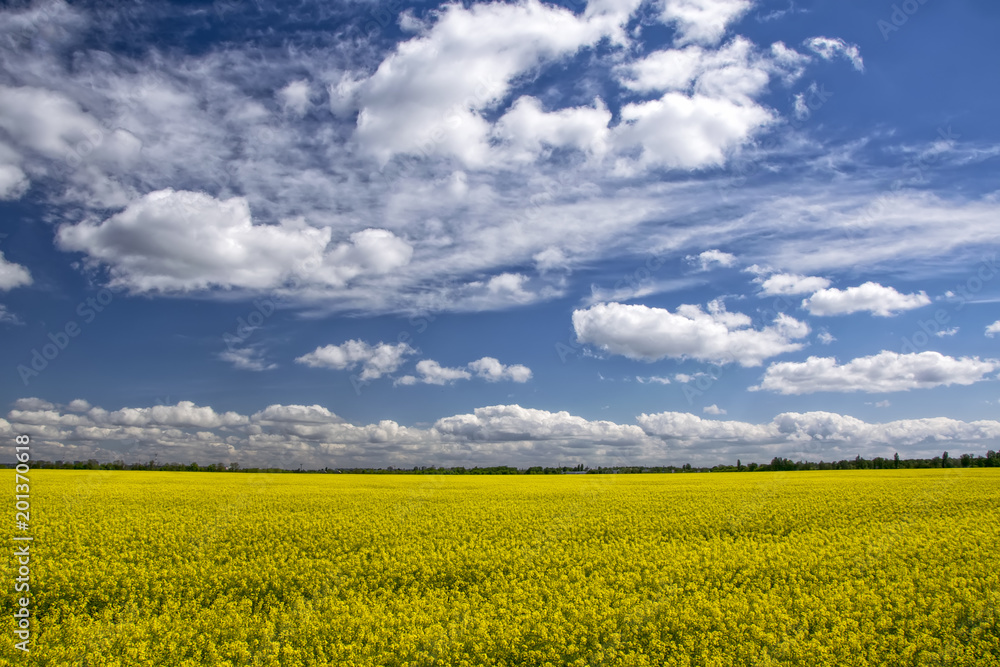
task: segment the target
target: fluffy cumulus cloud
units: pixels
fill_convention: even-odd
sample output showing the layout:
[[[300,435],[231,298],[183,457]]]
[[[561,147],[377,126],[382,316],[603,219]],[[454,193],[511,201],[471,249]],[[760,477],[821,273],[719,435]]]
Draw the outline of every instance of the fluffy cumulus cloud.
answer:
[[[520,364],[506,365],[491,357],[484,357],[470,363],[467,367],[479,377],[491,382],[507,380],[519,383],[527,382],[532,376],[531,370],[526,366]]]
[[[1000,319],[985,327],[985,335],[992,338],[993,337],[1000,333]]]
[[[709,45],[717,43],[724,35],[728,26],[747,12],[754,4],[749,0],[661,0],[661,15],[664,22],[673,25],[677,32],[676,43],[680,45],[688,43],[700,43]]]
[[[698,265],[701,271],[706,271],[716,266],[727,267],[733,266],[738,261],[735,255],[716,249],[704,251],[697,255],[693,255],[686,257],[687,261]]]
[[[873,423],[830,412],[784,413],[763,424],[707,419],[688,413],[668,412],[639,415],[632,425],[513,405],[495,405],[440,419],[428,428],[407,427],[390,420],[356,426],[321,405],[273,405],[247,416],[182,401],[176,405],[108,411],[98,407],[58,406],[40,399],[21,400],[0,423],[0,433],[26,433],[32,436],[34,457],[51,460],[112,460],[240,463],[245,466],[368,467],[427,465],[562,465],[586,462],[591,465],[662,465],[688,462],[710,465],[735,459],[767,461],[775,455],[803,458],[852,458],[858,453],[869,456],[899,451],[908,456],[934,456],[946,447],[993,448],[1000,435],[1000,421],[965,422],[941,417]]]
[[[18,410],[37,411],[53,410],[57,407],[53,403],[36,397],[19,398],[14,402],[13,407]]]
[[[43,433],[46,427],[84,427],[92,429],[118,429],[118,433],[129,433],[129,429],[149,427],[188,428],[229,428],[249,424],[248,418],[235,412],[216,412],[212,407],[198,406],[189,401],[182,401],[175,405],[160,405],[143,408],[123,408],[111,412],[98,407],[85,408],[84,402],[76,401],[65,407],[66,412],[50,403],[36,399],[29,399],[24,402],[19,401],[7,416],[14,423],[40,428]]]
[[[622,123],[615,128],[614,138],[621,149],[639,150],[639,161],[618,160],[617,167],[621,174],[648,167],[665,167],[675,169],[694,169],[723,165],[732,154],[776,120],[774,112],[756,101],[775,77],[787,84],[794,82],[802,74],[805,57],[777,42],[769,52],[762,52],[749,40],[739,36],[717,50],[697,46],[656,51],[640,59],[620,65],[616,70],[622,86],[643,93],[659,93],[659,98],[627,104],[622,108]]]
[[[470,373],[464,369],[443,367],[437,362],[433,360],[422,360],[416,364],[416,369],[420,376],[419,381],[426,384],[431,384],[442,385],[451,383],[458,380],[467,379],[471,377]],[[400,384],[411,384],[410,376],[404,376],[401,380]]]
[[[615,135],[622,148],[638,150],[639,156],[635,166],[641,169],[656,167],[691,170],[724,165],[729,153],[749,140],[756,132],[773,121],[771,112],[760,106],[699,94],[691,96],[669,91],[659,99],[643,102],[629,103],[621,108],[622,124]],[[618,163],[619,173],[628,174],[634,170],[633,163],[623,160]]]
[[[726,166],[788,111],[764,105],[775,87],[790,87],[821,54],[807,56],[779,42],[758,45],[730,31],[752,6],[751,0],[659,0],[645,9],[642,22],[658,21],[673,29],[672,39],[651,44],[641,31],[627,31],[628,18],[644,11],[639,0],[594,0],[575,10],[536,0],[448,4],[403,15],[395,43],[352,36],[276,52],[240,41],[237,21],[233,40],[157,55],[144,48],[96,52],[85,47],[95,30],[139,9],[58,4],[36,21],[37,8],[3,12],[4,27],[30,22],[45,39],[19,41],[14,31],[1,45],[6,77],[0,103],[0,198],[17,198],[34,182],[56,193],[54,218],[63,220],[56,242],[65,251],[83,253],[88,267],[106,269],[112,283],[142,293],[199,291],[201,296],[280,289],[326,311],[481,310],[509,308],[563,296],[571,279],[552,271],[634,252],[652,222],[705,205],[707,184],[688,172]],[[571,61],[583,57],[619,81],[627,92],[615,100],[617,86],[599,90]],[[296,46],[302,23],[297,18],[274,25],[275,34]],[[644,172],[674,169],[671,184],[690,183],[680,193]],[[364,26],[372,16],[361,8],[343,10]],[[536,86],[557,71],[565,87]],[[201,20],[182,12],[177,21]]]
[[[253,224],[248,202],[243,196],[220,200],[200,192],[176,191],[168,188],[145,195],[103,222],[84,222],[60,227],[56,240],[63,250],[85,252],[89,260],[111,266],[112,283],[138,291],[190,291],[215,287],[263,290],[281,287],[293,281],[337,287],[362,274],[383,274],[409,263],[413,247],[387,230],[367,229],[353,233],[349,240],[329,247],[332,229],[311,227],[298,217],[273,225]]]
[[[609,131],[608,126],[612,117],[605,104],[599,98],[595,100],[593,107],[579,107],[548,111],[543,110],[541,103],[537,98],[526,96],[516,100],[509,110],[501,117],[492,131],[494,136],[510,150],[512,159],[522,161],[535,160],[545,149],[562,148],[574,148],[596,157],[604,156],[608,149]]]
[[[945,418],[933,418],[900,420],[883,423],[869,423],[850,416],[827,412],[816,411],[804,413],[782,413],[766,424],[706,419],[687,413],[669,412],[641,415],[636,419],[646,432],[686,450],[701,447],[722,454],[741,453],[752,454],[766,460],[770,454],[811,460],[845,458],[857,455],[889,455],[896,450],[909,456],[939,456],[942,447],[952,443],[979,448],[991,447],[1000,435],[1000,422],[990,420],[969,422]]]
[[[500,442],[517,441],[536,443],[542,441],[582,441],[597,444],[639,444],[645,440],[645,435],[639,427],[634,425],[621,425],[608,421],[592,421],[564,412],[556,413],[513,405],[502,405],[475,409],[473,414],[458,415],[439,420],[433,426],[438,432],[470,441]]]
[[[332,344],[316,348],[314,351],[296,358],[295,362],[316,368],[324,368],[336,370],[352,370],[360,366],[362,371],[358,377],[362,380],[373,380],[394,372],[403,364],[406,356],[414,354],[415,350],[406,343],[389,344],[384,342],[371,345],[356,338],[337,345]]]
[[[399,154],[431,155],[438,154],[454,156],[470,166],[482,166],[489,155],[489,125],[480,113],[496,105],[506,94],[514,78],[542,64],[569,55],[617,30],[617,24],[603,16],[578,17],[568,10],[530,0],[514,3],[476,4],[464,9],[461,5],[446,5],[427,32],[398,45],[370,78],[358,84],[357,98],[359,107],[356,136],[360,145],[382,163]],[[463,67],[455,69],[454,62],[463,62]]]
[[[759,328],[753,328],[751,318],[745,314],[728,312],[720,301],[709,303],[707,311],[696,305],[682,305],[674,312],[665,309],[616,303],[598,304],[587,309],[574,311],[572,319],[577,338],[582,343],[593,344],[608,352],[639,360],[652,361],[665,358],[692,359],[722,363],[738,363],[743,366],[759,366],[766,358],[801,349],[804,343],[796,342],[809,334],[809,326],[784,314],[779,314],[772,324]]]
[[[830,284],[830,280],[821,277],[811,276],[805,276],[796,274],[779,273],[755,280],[761,284],[761,294],[768,296],[791,295],[814,293],[827,288]]]
[[[766,390],[784,394],[806,394],[818,392],[863,392],[874,393],[893,392],[952,385],[968,385],[984,380],[987,374],[1000,368],[1000,362],[990,359],[982,360],[977,357],[954,358],[934,351],[906,354],[884,351],[875,355],[857,358],[839,365],[835,357],[810,357],[805,362],[782,362],[770,364],[761,382],[750,390]]]
[[[417,375],[404,375],[395,381],[396,385],[432,384],[439,385],[450,384],[459,380],[466,380],[476,377],[484,379],[489,382],[509,381],[524,383],[531,379],[532,373],[528,367],[520,364],[505,365],[495,358],[489,357],[484,357],[468,364],[463,368],[453,368],[445,367],[433,360],[422,360],[415,365]]]
[[[856,70],[864,72],[864,65],[858,45],[850,44],[839,38],[819,37],[811,37],[804,42],[805,46],[825,60],[831,60],[836,57],[842,57],[848,60]]]
[[[803,301],[802,306],[814,315],[827,316],[847,314],[863,311],[867,311],[877,316],[888,317],[896,315],[900,312],[918,308],[930,304],[930,299],[925,292],[904,294],[891,287],[883,286],[878,283],[869,281],[859,286],[855,286],[842,290],[835,288],[821,289]]]
[[[28,270],[22,265],[12,262],[6,259],[2,251],[0,251],[0,290],[6,291],[20,286],[24,286],[32,284],[33,280]]]

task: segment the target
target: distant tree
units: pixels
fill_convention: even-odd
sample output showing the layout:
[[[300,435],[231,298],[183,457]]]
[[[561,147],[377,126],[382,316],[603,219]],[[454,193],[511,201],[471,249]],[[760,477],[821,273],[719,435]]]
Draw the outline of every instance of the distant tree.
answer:
[[[946,451],[944,451],[941,458],[941,467],[946,468],[950,466],[949,459],[949,453]]]
[[[894,454],[894,468],[899,468],[900,458],[898,452]]]

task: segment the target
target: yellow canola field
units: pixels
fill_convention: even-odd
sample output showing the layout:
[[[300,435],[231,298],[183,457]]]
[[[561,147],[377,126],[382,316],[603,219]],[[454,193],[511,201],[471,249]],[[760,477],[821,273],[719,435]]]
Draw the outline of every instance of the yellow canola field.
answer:
[[[1,664],[68,666],[227,665],[291,666],[568,665],[581,666],[1000,665],[1000,469],[915,470],[717,474],[509,476],[384,476],[32,470],[32,650],[28,657],[13,648],[14,560],[10,555],[3,594]]]

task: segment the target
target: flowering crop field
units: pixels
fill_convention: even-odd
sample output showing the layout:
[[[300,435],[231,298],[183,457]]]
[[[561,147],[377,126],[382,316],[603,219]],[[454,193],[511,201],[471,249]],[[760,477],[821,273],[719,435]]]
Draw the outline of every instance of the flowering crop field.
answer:
[[[63,666],[216,665],[686,665],[999,665],[1000,648],[1000,469],[965,469],[715,474],[515,476],[385,476],[33,470],[32,646],[29,657],[13,648],[13,586],[4,591],[2,663]]]

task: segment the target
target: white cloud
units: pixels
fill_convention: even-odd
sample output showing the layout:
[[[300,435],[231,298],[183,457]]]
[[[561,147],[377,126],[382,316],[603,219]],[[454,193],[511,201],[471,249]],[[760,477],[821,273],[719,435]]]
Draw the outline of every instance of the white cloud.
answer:
[[[532,372],[528,367],[518,364],[509,366],[500,363],[497,359],[490,357],[484,357],[469,364],[468,368],[478,376],[490,382],[495,382],[503,380],[509,380],[520,383],[527,382],[532,376]]]
[[[273,404],[252,415],[249,419],[255,423],[266,424],[289,423],[305,424],[318,423],[342,423],[344,420],[324,407],[317,405],[308,406],[300,405],[287,405]]]
[[[443,367],[435,360],[422,360],[415,365],[418,376],[406,375],[396,380],[394,384],[399,385],[413,385],[418,383],[444,385],[459,380],[467,380],[475,376],[491,382],[506,381],[513,381],[519,383],[527,382],[532,376],[532,372],[528,367],[518,364],[508,366],[491,357],[484,357],[468,364],[463,368],[455,368]]]
[[[891,402],[888,400],[882,400],[875,402],[866,402],[865,405],[872,405],[879,408],[886,408],[891,406]]]
[[[718,407],[717,405],[713,404],[703,408],[703,412],[707,414],[714,415],[726,415],[727,411]]]
[[[76,102],[57,92],[28,86],[18,87],[0,86],[0,127],[13,139],[28,149],[36,151],[50,158],[65,159],[79,143],[104,135],[99,123],[91,116],[83,112]]]
[[[934,351],[906,354],[884,351],[875,355],[857,358],[840,366],[834,357],[810,357],[804,362],[785,362],[773,363],[768,367],[760,384],[750,388],[751,391],[766,390],[784,394],[805,394],[819,392],[865,392],[872,393],[893,392],[953,385],[967,385],[984,380],[984,375],[1000,368],[1000,362],[993,360],[981,360],[977,357],[954,358]]]
[[[706,67],[707,54],[713,53],[696,46],[690,46],[684,49],[669,49],[654,52],[641,59],[622,66],[620,70],[622,84],[628,88],[640,92],[684,91],[689,89],[695,79]]]
[[[0,290],[9,290],[21,286],[31,285],[33,281],[29,271],[22,265],[11,262],[4,257],[4,253],[0,250]]]
[[[609,125],[612,117],[606,106],[599,98],[595,100],[593,107],[578,107],[546,112],[537,98],[525,96],[515,101],[508,111],[498,120],[492,131],[494,136],[506,145],[515,160],[526,161],[534,160],[542,153],[544,148],[574,148],[598,157],[603,156],[608,149]]]
[[[598,304],[587,309],[574,311],[572,318],[577,338],[581,343],[593,344],[609,352],[640,360],[653,361],[667,357],[682,359],[688,358],[723,363],[736,362],[743,366],[759,366],[764,359],[803,348],[803,344],[794,340],[804,338],[809,332],[807,324],[780,313],[773,324],[759,329],[751,328],[752,320],[748,315],[727,312],[723,304],[717,301],[709,304],[707,313],[696,305],[682,305],[674,312],[642,305]]]
[[[261,289],[281,287],[289,281],[338,287],[359,276],[386,274],[409,263],[413,251],[410,245],[387,230],[367,229],[352,233],[349,240],[326,250],[333,230],[311,227],[301,219],[287,219],[276,225],[253,224],[247,200],[241,196],[222,201],[202,193],[167,189],[145,195],[117,214],[100,223],[86,222],[59,227],[56,240],[61,249],[86,253],[91,262],[101,261],[111,267],[112,285],[125,286],[139,292],[204,290],[211,287]]]
[[[1000,332],[1000,320],[997,321],[989,325],[985,328],[985,335],[992,338],[993,337]]]
[[[151,193],[133,202],[123,211],[100,223],[86,222],[60,227],[55,240],[63,250],[85,252],[91,260],[99,260],[112,266],[112,284],[127,286],[139,291],[183,291],[207,288],[211,286],[265,288],[277,286],[290,277],[296,264],[309,260],[318,263],[332,232],[293,222],[283,225],[253,225],[247,199],[239,197],[221,201],[202,193],[167,189]]]
[[[219,354],[219,359],[232,363],[235,368],[241,370],[259,371],[270,370],[276,368],[278,364],[269,363],[264,359],[262,350],[258,347],[248,347],[227,349]]]
[[[847,43],[842,39],[838,38],[818,37],[813,37],[805,40],[804,45],[825,60],[831,60],[837,56],[841,56],[849,60],[855,69],[862,72],[864,71],[864,66],[859,47],[856,45]]]
[[[701,271],[706,271],[715,266],[730,267],[736,263],[737,259],[735,255],[716,249],[713,249],[702,252],[696,256],[690,256],[686,257],[687,261],[698,264]]]
[[[660,376],[650,376],[648,377],[636,376],[636,381],[642,384],[662,384],[664,385],[672,383],[668,377]]]
[[[653,295],[671,292],[679,292],[686,289],[703,285],[708,282],[703,278],[674,278],[665,280],[621,281],[613,288],[604,288],[591,284],[591,293],[582,300],[585,305],[593,305],[597,303],[613,301],[618,302],[628,301]]]
[[[19,153],[2,141],[0,141],[0,200],[15,200],[20,198],[27,190],[30,185],[30,181],[21,167],[22,157]]]
[[[953,443],[984,446],[1000,436],[1000,421],[965,422],[946,418],[934,418],[903,420],[881,423],[868,423],[850,416],[818,411],[805,413],[785,413],[777,415],[770,423],[762,424],[704,419],[688,413],[667,412],[648,415],[643,413],[637,419],[647,433],[684,447],[697,447],[703,451],[715,447],[717,451],[733,451],[734,446],[749,446],[754,454],[766,459],[776,454],[811,459],[853,458],[858,452],[870,456],[877,452],[884,454],[895,449],[909,449],[908,456],[932,456],[940,453],[942,444]]]
[[[639,154],[637,161],[619,160],[615,168],[624,176],[636,170],[655,167],[692,170],[724,164],[728,154],[749,140],[757,132],[772,122],[774,118],[771,112],[759,105],[742,103],[701,94],[690,96],[675,92],[667,92],[659,99],[625,104],[621,110],[622,123],[615,130],[616,141],[622,150],[637,150]]]
[[[827,288],[830,284],[830,280],[820,277],[795,274],[780,273],[769,276],[765,279],[758,278],[754,282],[760,282],[762,295],[793,295],[811,293]]]
[[[767,118],[779,119],[761,100],[771,82],[794,80],[809,59],[780,44],[758,46],[726,31],[750,2],[661,2],[665,19],[678,29],[673,49],[636,58],[641,49],[590,49],[602,39],[629,45],[621,21],[639,6],[634,0],[591,2],[583,13],[529,1],[433,8],[405,25],[413,31],[387,53],[373,43],[354,50],[349,38],[295,52],[276,52],[262,64],[238,41],[198,53],[122,54],[77,49],[72,59],[45,44],[74,45],[103,14],[89,8],[63,9],[75,18],[42,20],[48,38],[0,46],[16,104],[9,104],[10,156],[0,156],[0,191],[20,192],[29,180],[54,194],[53,215],[78,225],[90,259],[119,284],[138,292],[200,292],[232,299],[232,291],[281,290],[319,313],[506,309],[564,295],[573,285],[535,276],[532,258],[558,245],[558,266],[583,266],[636,251],[657,222],[658,246],[680,253],[697,251],[675,220],[712,220],[713,244],[738,247],[730,241],[769,227],[739,216],[717,225],[714,174],[624,184],[617,178],[647,168],[699,169],[728,163],[739,151],[770,153],[753,145]],[[227,246],[206,242],[204,258],[186,247],[197,231],[153,214],[145,199],[169,184],[179,193],[205,193],[205,236],[234,237],[233,250],[248,257],[246,264],[222,262]],[[580,53],[650,94],[612,100],[585,75],[563,88],[533,85]],[[395,257],[397,269],[386,272],[328,255],[340,243],[353,255],[351,235],[365,229],[383,230],[384,257]],[[243,199],[252,215],[236,213],[237,225],[219,224],[217,207]],[[101,132],[100,145],[70,169],[65,155]],[[528,274],[518,289],[489,291],[490,276]],[[610,109],[628,101],[632,115],[610,128],[599,95]],[[800,221],[769,237],[780,251],[804,224]],[[142,224],[140,233],[106,221],[111,211]],[[305,251],[296,244],[309,239],[297,219],[309,230],[318,230],[320,250]],[[671,58],[691,61],[665,79],[657,78]],[[928,234],[891,234],[891,242],[916,244]],[[819,242],[809,252],[835,253],[839,245]],[[20,12],[4,12],[0,24],[11,25]],[[531,164],[507,159],[515,154],[538,160]],[[539,206],[525,204],[533,194],[546,197]],[[332,118],[320,107],[327,93]],[[24,109],[52,110],[38,118]],[[884,252],[874,242],[864,252]]]
[[[513,405],[499,405],[475,409],[474,414],[458,415],[438,420],[433,427],[440,433],[459,437],[469,441],[567,441],[576,440],[603,443],[620,443],[639,442],[645,439],[639,426],[621,425],[607,421],[591,421],[563,412],[556,413]]]
[[[86,412],[86,417],[98,426],[141,426],[154,425],[178,427],[216,428],[238,426],[248,423],[247,417],[234,412],[217,413],[212,407],[194,405],[192,401],[181,401],[174,405],[161,405],[145,408],[124,408],[110,412],[96,406]]]
[[[422,360],[416,364],[417,371],[420,375],[420,381],[426,384],[431,384],[442,385],[451,383],[458,380],[462,380],[471,378],[471,374],[466,370],[459,368],[452,368],[444,367],[434,360]]]
[[[469,166],[485,164],[489,151],[489,126],[480,113],[503,99],[515,77],[544,63],[573,54],[579,49],[619,30],[616,22],[602,16],[578,17],[568,10],[530,0],[511,4],[444,5],[430,30],[400,44],[369,79],[359,84],[358,99],[360,107],[356,137],[361,146],[383,164],[397,154],[454,155]]]
[[[934,336],[941,337],[950,337],[955,335],[960,331],[959,327],[951,327],[951,328],[940,330],[942,331],[935,332]]]
[[[524,274],[506,272],[491,277],[487,280],[476,280],[457,286],[448,286],[436,291],[432,295],[414,296],[414,302],[424,310],[480,311],[506,308],[526,305],[562,294],[562,289],[549,285],[539,285]]]
[[[359,339],[351,339],[339,345],[328,345],[319,347],[312,352],[297,358],[295,361],[315,368],[328,368],[336,370],[351,370],[361,364],[362,369],[360,380],[377,379],[387,374],[395,372],[404,361],[406,356],[416,353],[414,349],[405,343],[389,344],[382,341],[373,346]]]
[[[681,45],[689,43],[714,44],[721,40],[729,25],[744,15],[752,6],[751,0],[661,0],[661,16],[664,23],[675,25],[677,32],[675,43]]]
[[[832,343],[837,340],[833,335],[826,331],[818,333],[817,337],[820,342],[825,345],[828,345]]]
[[[783,81],[786,85],[790,85],[800,78],[804,73],[806,64],[810,62],[811,58],[788,47],[784,43],[779,41],[772,44],[770,48],[770,54],[774,68],[781,74]]]
[[[310,89],[309,82],[305,80],[297,80],[289,83],[277,92],[277,97],[285,109],[294,113],[299,116],[304,115],[308,110],[311,104],[310,97]]]
[[[925,292],[903,294],[892,288],[870,281],[858,286],[850,287],[845,290],[834,288],[820,290],[802,302],[802,306],[814,315],[826,316],[846,314],[862,311],[868,311],[877,316],[886,317],[893,316],[902,311],[918,308],[932,303]]]
[[[123,409],[111,412],[95,406],[82,413],[66,413],[39,398],[0,419],[0,433],[30,433],[34,458],[49,460],[123,459],[127,461],[240,462],[242,466],[369,467],[428,465],[556,465],[583,463],[591,465],[655,465],[689,463],[712,465],[740,458],[765,462],[776,456],[826,460],[878,455],[934,456],[945,447],[991,447],[1000,436],[1000,421],[966,422],[943,418],[903,420],[878,424],[830,412],[784,413],[763,424],[707,419],[688,413],[669,412],[638,415],[636,424],[623,424],[513,405],[495,405],[440,419],[429,428],[405,427],[389,419],[355,426],[323,406],[274,405],[248,416],[182,401],[174,406]]]
[[[89,402],[83,399],[74,399],[67,404],[66,409],[72,412],[88,412],[93,406]]]
[[[870,192],[859,184],[853,184],[833,194],[816,192],[804,196],[775,192],[768,202],[747,214],[742,223],[756,229],[766,228],[777,236],[767,238],[767,248],[762,251],[769,261],[791,270],[802,272],[852,270],[859,266],[875,269],[884,269],[906,264],[912,271],[915,267],[937,269],[951,257],[961,269],[983,260],[982,248],[995,246],[1000,240],[1000,228],[995,223],[1000,207],[990,196],[979,199],[945,199],[931,192],[902,190],[895,192]],[[787,229],[800,229],[804,214],[808,222],[808,233],[785,236]]]
[[[27,397],[16,400],[13,405],[16,410],[29,411],[44,411],[55,410],[56,406],[52,403],[43,399],[35,397]]]
[[[5,323],[17,325],[24,324],[20,317],[8,310],[8,309],[4,304],[0,304],[0,323]]]
[[[60,92],[33,86],[12,87],[0,85],[0,130],[5,131],[15,146],[0,142],[0,199],[16,199],[23,195],[29,184],[29,177],[49,177],[70,166],[68,193],[85,192],[84,197],[108,207],[123,202],[120,185],[108,180],[108,170],[130,169],[139,157],[143,142],[123,128],[104,127],[94,115],[83,111],[79,102]]]

